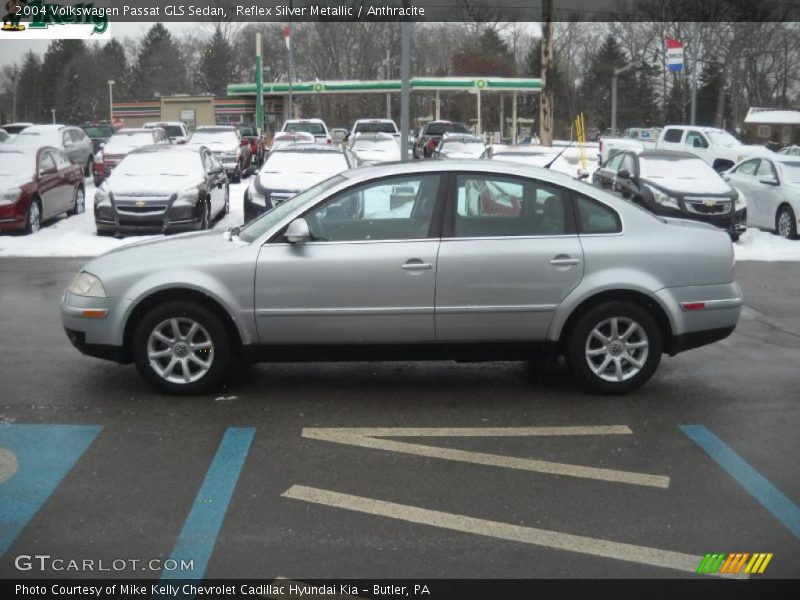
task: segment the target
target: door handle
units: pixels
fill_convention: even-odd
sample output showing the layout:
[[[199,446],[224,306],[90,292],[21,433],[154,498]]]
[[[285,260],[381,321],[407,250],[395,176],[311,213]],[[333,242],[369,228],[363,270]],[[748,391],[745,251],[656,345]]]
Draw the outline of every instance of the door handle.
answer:
[[[556,266],[565,266],[576,265],[580,263],[580,259],[571,257],[564,255],[558,255],[549,261],[549,264]]]
[[[415,271],[432,270],[432,263],[424,263],[416,259],[411,259],[401,266],[401,269],[408,271]]]

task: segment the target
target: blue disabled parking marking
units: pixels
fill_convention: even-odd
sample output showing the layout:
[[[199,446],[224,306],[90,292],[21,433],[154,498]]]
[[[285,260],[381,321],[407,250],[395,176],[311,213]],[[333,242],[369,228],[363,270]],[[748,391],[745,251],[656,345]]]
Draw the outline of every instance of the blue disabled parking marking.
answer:
[[[90,445],[101,430],[101,426],[0,424],[0,446],[4,451],[5,476],[0,479],[0,555],[4,554]]]
[[[255,433],[255,428],[227,428],[214,458],[210,466],[170,557],[180,565],[182,561],[193,561],[193,570],[177,570],[165,572],[162,579],[202,579],[215,545],[217,537]]]
[[[800,508],[755,469],[739,456],[726,444],[706,427],[701,425],[681,425],[681,430],[695,442],[749,493],[798,538],[800,538]]]

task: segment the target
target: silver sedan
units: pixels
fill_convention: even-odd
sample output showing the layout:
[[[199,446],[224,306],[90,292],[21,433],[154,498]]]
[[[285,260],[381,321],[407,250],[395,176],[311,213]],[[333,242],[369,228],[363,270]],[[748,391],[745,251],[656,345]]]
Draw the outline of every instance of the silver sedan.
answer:
[[[742,301],[740,289],[733,279],[733,250],[727,234],[706,224],[659,217],[572,178],[543,169],[493,161],[450,161],[411,162],[357,169],[338,174],[295,196],[248,224],[230,231],[189,234],[120,248],[89,262],[74,279],[61,301],[63,323],[70,340],[82,353],[136,365],[145,380],[172,394],[202,394],[220,384],[232,365],[259,360],[524,360],[562,355],[578,381],[599,392],[618,393],[635,389],[650,379],[664,353],[671,355],[727,337],[737,324]]]

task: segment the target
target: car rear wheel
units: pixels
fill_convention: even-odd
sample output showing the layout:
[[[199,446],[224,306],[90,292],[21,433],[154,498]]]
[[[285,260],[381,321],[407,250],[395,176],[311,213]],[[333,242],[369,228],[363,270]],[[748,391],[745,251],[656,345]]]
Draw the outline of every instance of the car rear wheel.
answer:
[[[230,211],[230,191],[229,186],[226,185],[225,190],[225,202],[220,214],[220,219],[228,215]]]
[[[78,187],[76,191],[74,203],[73,207],[68,213],[70,216],[84,213],[85,209],[85,193],[83,187]]]
[[[785,205],[780,208],[776,217],[776,232],[782,237],[788,239],[797,239],[797,224],[794,213],[791,207]]]
[[[32,234],[38,232],[41,228],[41,207],[38,199],[35,199],[30,202],[26,215],[25,228],[25,234]]]
[[[170,394],[185,395],[203,393],[219,385],[225,377],[231,353],[229,337],[220,319],[205,307],[190,302],[172,301],[155,307],[142,318],[135,329],[132,348],[134,361],[142,377],[152,385]]]
[[[662,350],[662,335],[654,318],[643,308],[634,303],[622,301],[612,301],[594,307],[579,318],[569,335],[566,357],[570,370],[587,388],[604,393],[626,393],[643,385],[654,373],[660,361]]]
[[[201,217],[199,229],[201,230],[205,230],[209,229],[211,225],[210,204],[209,202],[203,202],[200,209],[201,211]]]
[[[93,157],[90,156],[86,164],[84,172],[85,177],[89,177],[93,176]]]

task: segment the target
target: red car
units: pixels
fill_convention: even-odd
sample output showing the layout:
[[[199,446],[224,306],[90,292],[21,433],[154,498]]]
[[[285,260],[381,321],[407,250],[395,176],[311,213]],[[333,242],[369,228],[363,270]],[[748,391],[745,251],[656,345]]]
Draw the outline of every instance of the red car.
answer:
[[[63,213],[79,214],[85,211],[85,194],[82,166],[71,163],[62,151],[50,146],[36,147],[5,144],[0,147],[0,231],[11,230],[23,230],[27,233],[34,233],[40,229],[42,222]]]

